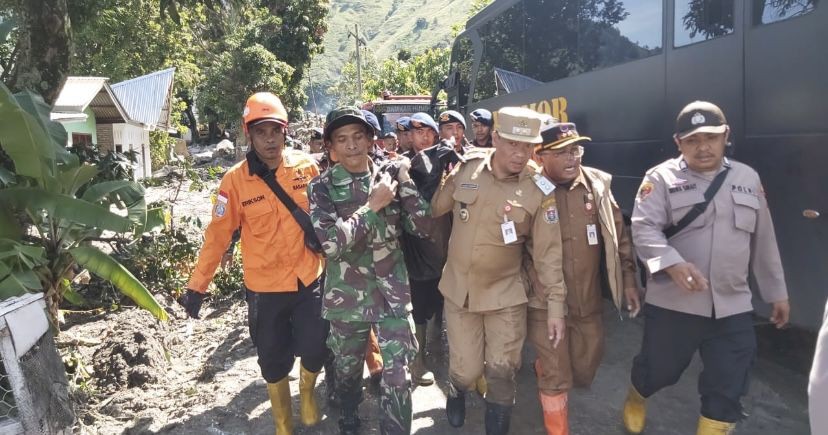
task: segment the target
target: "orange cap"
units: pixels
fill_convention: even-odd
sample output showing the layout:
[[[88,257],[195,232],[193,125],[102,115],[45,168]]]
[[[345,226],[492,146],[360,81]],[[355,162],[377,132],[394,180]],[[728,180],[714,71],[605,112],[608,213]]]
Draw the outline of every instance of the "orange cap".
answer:
[[[275,95],[269,92],[261,92],[253,95],[247,100],[243,114],[243,121],[245,132],[249,124],[258,121],[275,121],[283,125],[288,125],[288,119],[287,113],[280,99]]]

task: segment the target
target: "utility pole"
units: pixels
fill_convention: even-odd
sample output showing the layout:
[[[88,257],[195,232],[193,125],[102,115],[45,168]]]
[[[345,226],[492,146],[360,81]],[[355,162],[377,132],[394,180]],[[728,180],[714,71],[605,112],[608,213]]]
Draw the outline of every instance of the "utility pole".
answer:
[[[349,37],[353,36],[355,40],[356,44],[356,52],[357,74],[357,94],[359,99],[363,98],[362,97],[362,88],[361,67],[360,46],[366,46],[365,40],[359,36],[358,24],[355,24],[355,28],[354,32],[349,31]]]

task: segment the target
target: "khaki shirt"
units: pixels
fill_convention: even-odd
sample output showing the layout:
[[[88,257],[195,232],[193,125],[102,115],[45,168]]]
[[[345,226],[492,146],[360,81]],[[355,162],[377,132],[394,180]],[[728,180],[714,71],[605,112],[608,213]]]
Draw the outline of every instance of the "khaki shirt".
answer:
[[[519,175],[499,180],[492,175],[491,160],[495,149],[475,149],[466,155],[466,162],[455,168],[446,178],[432,200],[432,211],[435,217],[452,211],[453,226],[448,249],[448,258],[439,287],[444,296],[457,306],[465,307],[472,312],[490,311],[527,303],[525,279],[521,273],[521,260],[524,251],[530,255],[538,269],[539,281],[546,295],[550,317],[563,318],[565,314],[565,289],[562,271],[561,236],[557,211],[549,200],[555,196],[545,196],[532,178],[539,173],[538,166],[530,162]],[[517,241],[505,245],[502,229],[504,218],[514,223]]]
[[[662,230],[676,223],[697,204],[704,201],[704,194],[715,175],[698,173],[689,169],[681,156],[667,161],[648,171],[639,190],[632,217],[633,240],[638,254],[649,270],[645,302],[664,308],[701,316],[721,318],[753,310],[748,275],[752,271],[762,299],[769,303],[786,300],[788,296],[772,221],[758,174],[751,168],[741,163],[726,159],[718,172],[730,167],[723,184],[705,211],[682,231],[667,240]],[[695,265],[709,281],[709,290],[697,292],[686,291],[675,284],[663,269],[681,262],[689,262]]]

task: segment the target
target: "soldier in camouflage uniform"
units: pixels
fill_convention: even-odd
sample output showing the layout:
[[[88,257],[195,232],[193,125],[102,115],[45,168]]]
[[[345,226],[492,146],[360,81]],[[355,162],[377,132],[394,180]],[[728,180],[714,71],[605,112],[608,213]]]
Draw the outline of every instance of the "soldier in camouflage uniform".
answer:
[[[346,107],[331,112],[327,118],[325,133],[326,145],[336,152],[340,162],[311,182],[308,188],[312,221],[327,258],[322,315],[332,323],[328,343],[336,358],[337,390],[341,404],[340,434],[356,434],[359,426],[357,408],[362,399],[361,373],[366,343],[371,327],[376,329],[384,364],[381,386],[381,433],[386,434],[410,434],[412,413],[411,383],[408,365],[418,350],[411,313],[412,308],[407,274],[400,245],[402,230],[424,237],[429,225],[430,206],[419,194],[408,175],[408,159],[375,164],[369,157],[373,137],[372,127],[358,109]]]

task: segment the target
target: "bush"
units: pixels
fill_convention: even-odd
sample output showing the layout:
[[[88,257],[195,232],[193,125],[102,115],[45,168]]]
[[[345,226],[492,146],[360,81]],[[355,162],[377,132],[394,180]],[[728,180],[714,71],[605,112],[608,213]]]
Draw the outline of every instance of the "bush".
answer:
[[[93,182],[124,180],[132,180],[134,176],[134,165],[137,161],[137,151],[129,151],[122,153],[111,151],[105,153],[101,152],[97,145],[92,144],[88,145],[82,144],[75,144],[68,150],[79,158],[81,164],[87,164],[96,165],[99,171]]]
[[[149,288],[154,293],[165,293],[177,298],[184,292],[188,281],[196,263],[200,249],[203,229],[200,220],[184,217],[180,223],[171,229],[166,229],[158,233],[146,234],[132,243],[114,247],[113,256]],[[237,294],[241,289],[243,278],[240,255],[238,248],[235,252],[235,262],[225,270],[221,269],[216,273],[210,292],[214,300],[225,300]],[[79,291],[91,306],[111,306],[120,305],[121,297],[109,284],[99,280],[93,280],[87,287]]]
[[[175,145],[175,138],[171,137],[166,131],[150,131],[150,148],[151,166],[153,171],[162,167],[168,163],[171,151]]]

